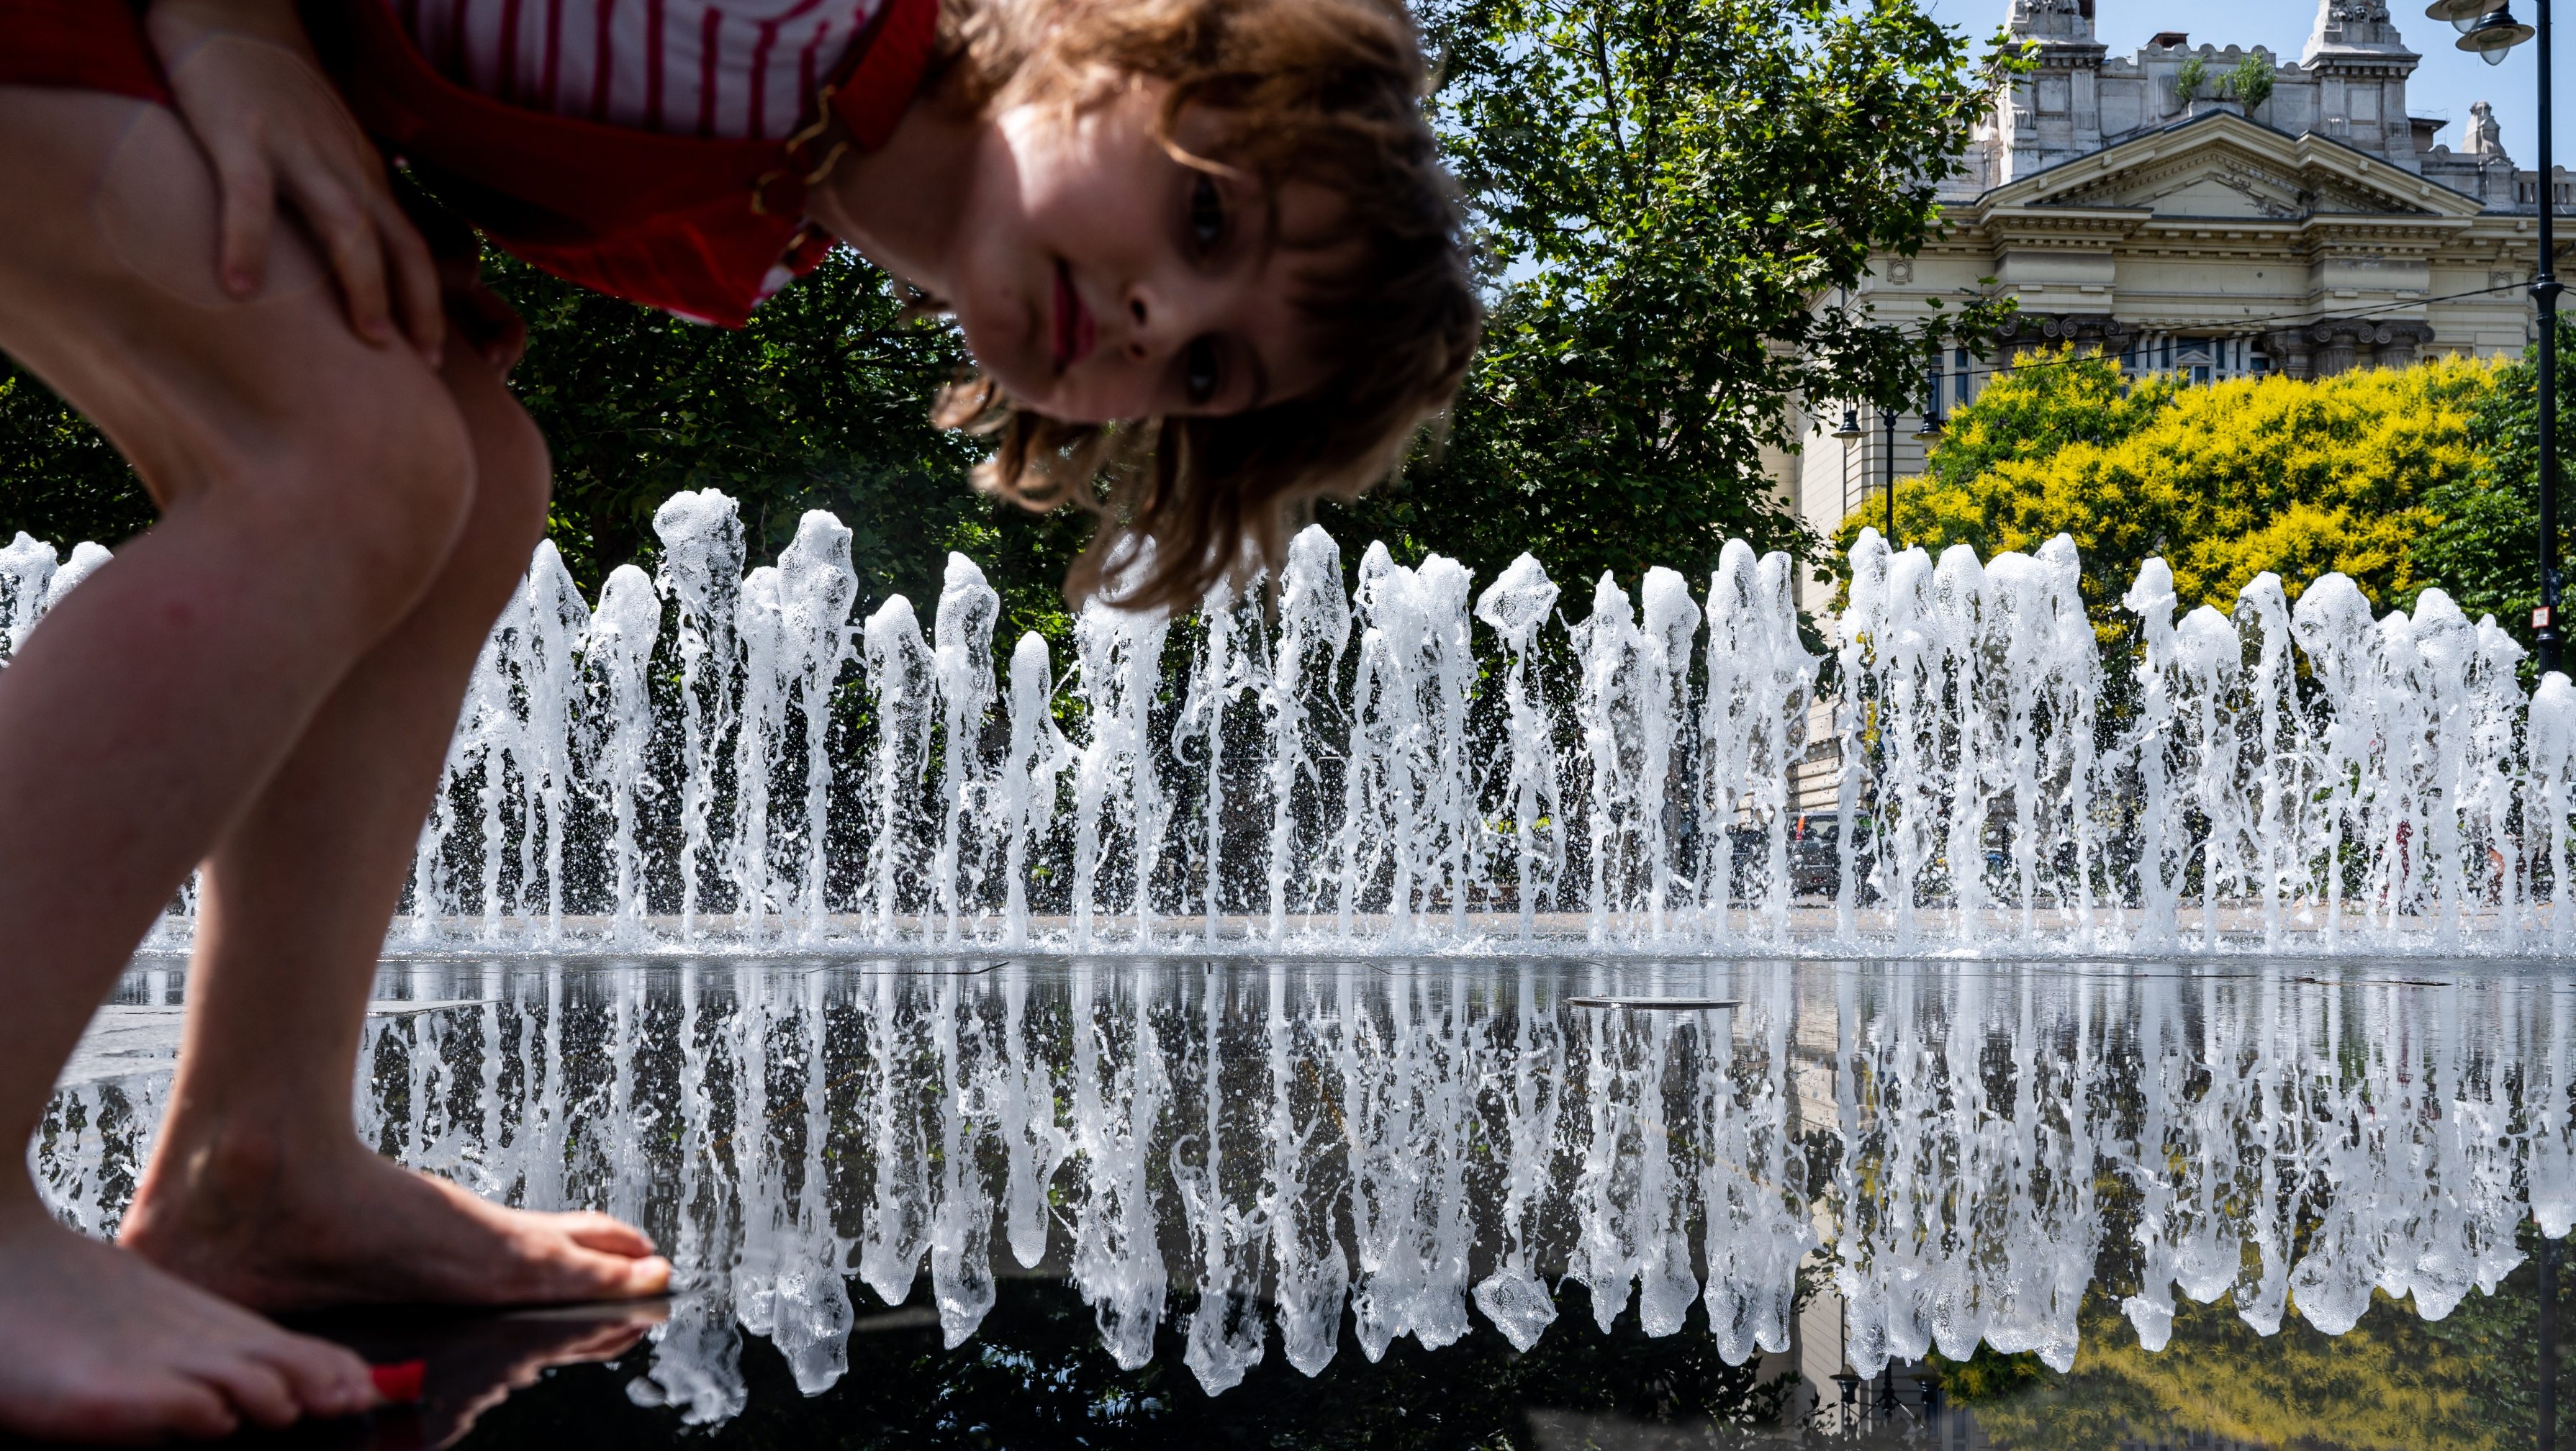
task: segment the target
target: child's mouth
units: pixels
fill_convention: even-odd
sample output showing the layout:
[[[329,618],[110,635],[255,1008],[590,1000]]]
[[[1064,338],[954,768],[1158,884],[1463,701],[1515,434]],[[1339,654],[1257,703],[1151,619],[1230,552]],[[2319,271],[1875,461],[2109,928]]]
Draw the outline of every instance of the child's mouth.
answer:
[[[1059,258],[1056,263],[1053,341],[1053,362],[1059,374],[1089,354],[1096,342],[1096,323],[1072,285],[1069,266]]]

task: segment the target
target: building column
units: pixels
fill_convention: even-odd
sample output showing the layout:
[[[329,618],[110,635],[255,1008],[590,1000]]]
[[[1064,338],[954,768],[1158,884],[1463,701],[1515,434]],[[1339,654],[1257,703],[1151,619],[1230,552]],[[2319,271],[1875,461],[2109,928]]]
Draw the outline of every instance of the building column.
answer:
[[[2311,351],[2311,341],[2305,329],[2288,329],[2269,335],[2266,339],[2266,350],[2280,372],[2294,379],[2306,380],[2315,376]]]
[[[2419,360],[2421,349],[2433,340],[2434,330],[2424,323],[2400,322],[2380,326],[2375,332],[2381,341],[2377,351],[2379,365],[2394,368],[2410,367]]]
[[[2312,376],[2320,378],[2333,376],[2352,370],[2356,359],[2356,341],[2353,330],[2347,325],[2322,324],[2311,330],[2311,336],[2317,345],[2312,355]]]
[[[2115,357],[2127,346],[2132,335],[2129,326],[2108,313],[2052,313],[2024,311],[2005,321],[1999,332],[2000,352],[2006,364],[2016,360],[2027,351],[2064,344],[2076,344],[2078,353],[2096,350]]]
[[[2433,330],[2426,324],[2410,321],[2381,322],[2327,319],[2296,333],[2314,344],[2311,372],[2305,376],[2324,377],[2358,368],[2411,366],[2418,359],[2421,347],[2433,338]]]

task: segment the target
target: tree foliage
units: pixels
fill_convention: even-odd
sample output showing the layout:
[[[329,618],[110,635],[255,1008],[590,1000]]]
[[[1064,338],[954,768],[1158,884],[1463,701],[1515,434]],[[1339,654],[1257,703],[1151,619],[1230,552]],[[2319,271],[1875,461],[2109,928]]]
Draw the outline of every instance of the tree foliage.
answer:
[[[1957,415],[1932,453],[1927,478],[1899,481],[1898,542],[1932,550],[1967,543],[1983,556],[2034,549],[2057,532],[2070,533],[2083,556],[2085,601],[2105,641],[2124,635],[2130,622],[2117,603],[2146,557],[2161,555],[2171,565],[2183,609],[2206,603],[2225,610],[2256,573],[2276,571],[2293,597],[2319,574],[2342,571],[2381,607],[2409,604],[2425,582],[2413,550],[2437,516],[2433,500],[2475,476],[2470,416],[2495,386],[2496,369],[2473,361],[2439,360],[2400,370],[2362,370],[2312,382],[2277,375],[2190,386],[2166,377],[2126,378],[2114,359],[2059,351],[1998,375]],[[1848,516],[1836,534],[1840,548],[1884,517],[1876,504]]]
[[[770,301],[738,332],[709,328],[581,290],[503,259],[493,267],[495,284],[528,319],[531,345],[512,385],[552,446],[556,490],[549,532],[586,586],[653,546],[650,516],[676,490],[716,487],[740,501],[752,558],[768,559],[787,543],[805,511],[825,508],[851,528],[863,602],[901,591],[925,606],[937,596],[944,555],[954,548],[979,560],[1005,595],[1007,636],[1062,621],[1059,582],[1078,537],[1073,519],[1043,520],[969,490],[966,475],[981,451],[980,441],[930,425],[929,400],[965,361],[955,329],[906,317],[889,279],[845,249]]]
[[[762,308],[742,331],[711,329],[575,288],[495,254],[486,265],[494,285],[527,319],[530,345],[511,385],[549,440],[556,477],[549,532],[585,589],[595,593],[609,569],[655,552],[651,515],[673,491],[716,487],[740,500],[754,562],[775,556],[807,509],[829,509],[851,528],[864,603],[901,591],[924,603],[936,597],[946,551],[963,550],[981,562],[1005,596],[1007,638],[1028,627],[1059,634],[1065,617],[1058,589],[1083,525],[1077,518],[1040,519],[968,489],[980,441],[931,427],[929,401],[965,358],[954,328],[906,318],[888,278],[844,250]],[[9,461],[8,487],[0,492],[0,540],[21,529],[59,545],[89,538],[112,544],[150,524],[152,509],[133,473],[94,430],[27,373],[0,371],[0,457]]]
[[[1785,405],[1796,397],[1906,401],[1919,386],[1924,333],[1879,322],[1866,304],[1842,299],[1874,250],[1911,255],[1936,224],[1938,183],[1953,172],[1997,70],[2020,62],[1998,50],[1979,60],[1967,39],[1900,0],[1427,0],[1421,13],[1441,79],[1434,110],[1487,251],[1491,288],[1487,341],[1450,418],[1446,445],[1354,511],[1359,525],[1414,553],[1437,548],[1490,575],[1526,548],[1564,580],[1608,569],[1632,577],[1654,562],[1705,573],[1730,534],[1769,548],[1813,549],[1763,473],[1764,448],[1795,449]],[[2001,308],[1971,297],[1937,315],[1936,333],[1984,336]]]
[[[89,422],[64,404],[38,379],[0,354],[0,480],[0,544],[23,532],[58,546],[86,540],[114,543],[142,530],[154,519],[153,506],[130,468]]]
[[[2499,372],[2494,386],[2479,399],[2471,417],[2470,434],[2480,453],[2475,468],[2432,489],[2425,502],[2437,520],[2414,548],[2418,574],[2445,589],[2472,619],[2489,612],[2527,648],[2531,647],[2530,612],[2539,604],[2537,345]],[[2576,377],[2576,323],[2561,322],[2559,341],[2557,395],[2563,435],[2576,442],[2566,428]],[[2568,454],[2563,443],[2560,464],[2561,560],[2566,560],[2566,523],[2576,504],[2567,492]]]

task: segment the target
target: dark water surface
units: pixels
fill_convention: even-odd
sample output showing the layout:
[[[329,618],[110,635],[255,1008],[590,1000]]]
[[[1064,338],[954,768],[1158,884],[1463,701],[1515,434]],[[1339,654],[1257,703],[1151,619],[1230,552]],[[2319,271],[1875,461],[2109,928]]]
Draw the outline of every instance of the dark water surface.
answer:
[[[1645,1447],[1802,1443],[1982,1446],[2517,1447],[2540,1440],[2565,1285],[2551,1242],[2576,1216],[2576,981],[2530,965],[2440,962],[1911,963],[1063,962],[982,958],[871,962],[429,961],[386,969],[357,1090],[362,1128],[386,1153],[521,1204],[601,1207],[642,1222],[681,1266],[677,1294],[656,1305],[468,1317],[385,1312],[314,1323],[382,1360],[428,1360],[423,1407],[288,1438],[312,1445],[1135,1446]],[[56,1101],[33,1159],[63,1216],[111,1233],[168,1086],[158,1046],[184,982],[139,968]]]

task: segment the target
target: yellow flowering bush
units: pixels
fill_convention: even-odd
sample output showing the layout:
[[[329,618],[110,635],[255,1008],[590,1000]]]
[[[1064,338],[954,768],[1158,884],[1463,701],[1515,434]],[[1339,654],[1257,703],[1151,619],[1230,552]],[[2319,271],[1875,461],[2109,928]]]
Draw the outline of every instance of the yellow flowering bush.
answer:
[[[2071,533],[2084,561],[2084,594],[2098,631],[2107,637],[2127,631],[2118,601],[2145,558],[2161,554],[2171,565],[2183,609],[2207,602],[2225,610],[2245,583],[2264,570],[2277,571],[2294,598],[2307,581],[2332,570],[2345,573],[2382,607],[2410,600],[2418,587],[2409,550],[2434,521],[2425,499],[2435,487],[2469,478],[2476,456],[2469,433],[2471,410],[2496,383],[2497,365],[2445,358],[2402,369],[2369,369],[2309,382],[2276,375],[2188,387],[2163,376],[2126,380],[2115,358],[2061,352],[2028,358],[1959,410],[1931,456],[1928,476],[1898,482],[1898,543],[1939,550],[1964,542],[1986,557],[2008,550],[2032,551],[2056,532]],[[1841,523],[1835,545],[1845,552],[1861,527],[1883,522],[1884,504],[1871,501]]]

